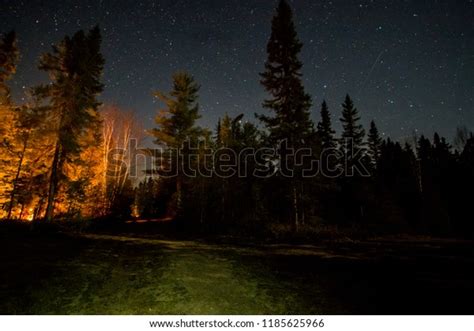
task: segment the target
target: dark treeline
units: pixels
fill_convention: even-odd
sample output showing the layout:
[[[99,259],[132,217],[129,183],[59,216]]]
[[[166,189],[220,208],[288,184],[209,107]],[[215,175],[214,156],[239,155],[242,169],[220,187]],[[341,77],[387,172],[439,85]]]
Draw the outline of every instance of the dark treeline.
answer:
[[[338,138],[332,127],[330,111],[325,101],[321,106],[320,120],[316,125],[310,119],[311,98],[305,91],[301,81],[302,64],[297,57],[303,45],[297,38],[290,8],[285,1],[281,1],[273,20],[271,36],[267,46],[268,57],[260,80],[270,96],[262,105],[271,112],[257,117],[265,127],[261,130],[251,123],[242,121],[242,115],[235,118],[226,115],[220,119],[213,134],[196,126],[195,121],[198,117],[196,102],[197,87],[190,76],[182,73],[175,76],[173,90],[165,100],[167,108],[157,118],[158,128],[153,132],[157,144],[166,147],[178,147],[188,138],[197,146],[200,140],[217,153],[226,153],[227,147],[239,154],[242,150],[266,147],[276,148],[279,152],[273,160],[283,160],[286,156],[284,150],[277,148],[284,139],[292,149],[309,148],[313,159],[321,160],[320,169],[326,170],[316,176],[303,176],[304,164],[288,164],[294,175],[288,178],[276,170],[275,175],[264,178],[250,175],[243,178],[235,175],[228,178],[199,176],[195,178],[179,175],[171,179],[147,179],[138,186],[136,206],[142,215],[151,217],[161,213],[199,224],[207,224],[214,228],[238,231],[243,228],[271,229],[277,232],[306,230],[328,225],[365,228],[384,231],[466,235],[472,234],[474,228],[469,217],[469,189],[473,184],[472,150],[474,139],[465,129],[458,129],[455,149],[436,133],[432,140],[422,136],[413,138],[413,142],[402,145],[389,139],[382,139],[373,120],[367,133],[360,122],[359,112],[348,95],[344,101],[340,118],[343,130]],[[346,171],[340,176],[330,176],[329,169],[354,169],[353,177]],[[357,172],[354,155],[358,155],[368,174]],[[256,160],[245,160],[246,169],[255,169],[260,163]],[[214,157],[213,161],[208,161],[209,168],[220,168],[219,157]],[[324,153],[329,150],[338,150],[337,157],[327,157]],[[226,160],[232,157],[234,153],[228,153]],[[276,162],[270,172],[278,167]]]
[[[173,75],[173,85],[169,93],[155,93],[165,106],[156,116],[156,127],[149,131],[161,153],[154,154],[155,166],[146,170],[146,176],[133,187],[129,172],[131,161],[122,155],[121,163],[110,162],[108,155],[115,148],[127,149],[127,142],[138,132],[132,119],[122,112],[101,107],[97,98],[102,89],[100,78],[104,62],[100,53],[100,34],[98,28],[66,38],[41,58],[40,69],[49,73],[52,83],[31,89],[30,102],[20,106],[12,104],[6,82],[14,73],[18,55],[14,33],[5,35],[0,45],[0,90],[2,101],[2,199],[4,218],[35,219],[72,218],[110,216],[116,218],[170,218],[187,228],[230,233],[292,233],[317,232],[326,229],[361,229],[385,233],[414,233],[471,237],[474,232],[474,226],[470,216],[470,192],[474,184],[474,136],[465,129],[458,129],[453,146],[437,134],[431,138],[420,136],[403,145],[380,134],[374,121],[365,129],[361,123],[361,115],[348,94],[338,110],[329,109],[325,101],[321,104],[318,124],[311,120],[312,99],[302,84],[301,63],[298,56],[303,46],[296,33],[291,10],[286,1],[280,1],[272,23],[271,35],[267,45],[267,59],[259,80],[269,95],[263,102],[265,113],[256,115],[261,127],[240,116],[233,118],[225,114],[213,130],[199,127],[196,122],[200,117],[198,102],[199,86],[188,73],[180,72]],[[343,130],[337,135],[331,124],[338,113]],[[252,158],[234,158],[251,150],[260,151]],[[315,160],[319,160],[318,173],[307,174]],[[309,157],[290,157],[293,151],[304,151]],[[163,176],[170,169],[176,169],[175,176]],[[238,176],[239,169],[246,169],[245,176]],[[271,157],[263,151],[277,151]],[[200,170],[191,177],[188,170]]]

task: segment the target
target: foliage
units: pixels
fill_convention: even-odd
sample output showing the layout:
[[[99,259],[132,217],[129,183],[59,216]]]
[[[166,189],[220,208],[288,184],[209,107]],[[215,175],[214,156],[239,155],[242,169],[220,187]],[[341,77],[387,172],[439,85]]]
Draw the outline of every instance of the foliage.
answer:
[[[325,101],[321,105],[320,118],[316,126],[310,118],[311,97],[305,90],[302,80],[302,63],[298,58],[304,44],[298,38],[291,9],[286,1],[281,0],[273,18],[264,71],[261,75],[261,83],[269,95],[262,105],[269,113],[258,115],[262,129],[242,115],[222,115],[213,133],[197,124],[201,116],[198,101],[199,85],[190,74],[183,72],[174,73],[171,91],[154,93],[164,105],[155,118],[156,127],[149,131],[160,152],[146,151],[154,160],[152,168],[142,167],[135,162],[142,131],[133,112],[113,106],[100,107],[99,96],[103,89],[101,78],[104,62],[100,49],[101,39],[98,27],[86,32],[80,31],[54,45],[52,51],[41,56],[39,69],[48,73],[51,82],[28,91],[25,103],[17,105],[11,99],[7,83],[15,72],[19,53],[14,32],[4,35],[0,43],[0,132],[1,136],[0,185],[1,217],[11,219],[122,219],[139,218],[172,220],[183,230],[246,235],[259,235],[276,238],[337,237],[346,233],[391,232],[407,232],[470,237],[474,235],[474,223],[469,219],[471,198],[469,193],[474,185],[474,138],[467,128],[458,128],[453,146],[436,132],[431,140],[424,136],[416,137],[414,145],[400,143],[381,136],[373,119],[366,136],[360,113],[349,95],[344,99],[340,121],[343,132],[333,130],[332,116]],[[283,141],[290,149],[311,151],[311,158],[282,163],[290,153],[280,146]],[[276,148],[276,155],[257,155],[235,159],[237,154]],[[319,160],[320,173],[306,177],[302,171]],[[368,174],[357,172],[353,176],[346,171],[354,168],[357,162],[369,168]],[[224,173],[229,160],[234,161],[235,174]],[[337,158],[325,158],[327,149],[336,152]],[[342,170],[343,174],[330,177],[328,170]],[[257,176],[255,171],[265,167],[267,176]],[[186,165],[198,171],[190,176]],[[284,176],[282,170],[292,170],[292,176]],[[237,170],[246,169],[243,177]]]
[[[53,46],[53,53],[46,53],[41,57],[39,68],[49,74],[52,83],[37,88],[36,93],[49,102],[48,110],[46,114],[56,137],[53,160],[51,166],[49,183],[48,202],[46,212],[46,218],[50,221],[53,217],[56,197],[61,185],[68,176],[65,170],[67,163],[73,163],[84,148],[80,138],[86,134],[88,129],[93,128],[98,119],[97,109],[100,104],[97,100],[98,95],[104,88],[100,81],[104,64],[104,60],[100,52],[101,38],[99,28],[95,27],[87,34],[82,31],[76,32],[72,38],[67,36],[58,44]]]

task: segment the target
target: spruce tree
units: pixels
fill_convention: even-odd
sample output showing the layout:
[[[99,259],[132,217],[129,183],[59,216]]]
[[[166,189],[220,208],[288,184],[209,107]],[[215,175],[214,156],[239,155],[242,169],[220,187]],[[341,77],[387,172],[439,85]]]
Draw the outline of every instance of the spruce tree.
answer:
[[[60,184],[68,177],[65,171],[65,164],[79,155],[84,146],[81,142],[81,139],[87,131],[95,127],[98,121],[97,110],[100,104],[97,99],[98,95],[102,92],[103,86],[100,81],[104,64],[104,60],[100,51],[101,37],[99,28],[95,27],[86,34],[81,30],[72,37],[67,36],[58,44],[53,46],[53,52],[44,54],[41,58],[39,69],[48,72],[52,83],[38,87],[36,93],[49,101],[47,116],[55,133],[54,152],[50,172],[46,219],[50,221],[53,217],[55,200]]]
[[[336,147],[336,142],[334,138],[335,131],[332,128],[331,120],[329,111],[325,100],[322,102],[320,114],[321,119],[317,126],[317,132],[320,139],[321,143],[323,149],[332,148]]]
[[[221,122],[220,135],[220,140],[222,145],[226,147],[229,147],[232,143],[232,119],[230,118],[228,114],[225,114]]]
[[[0,40],[0,119],[1,117],[0,126],[0,147],[5,147],[11,139],[11,133],[12,131],[11,126],[15,120],[15,111],[10,99],[10,90],[6,82],[15,74],[19,56],[19,52],[16,43],[16,36],[14,31],[11,31],[3,36]]]
[[[264,101],[263,106],[273,112],[274,116],[261,115],[257,116],[265,125],[269,131],[271,140],[277,142],[286,139],[291,147],[301,146],[311,133],[312,127],[309,110],[311,103],[311,97],[305,92],[301,78],[301,72],[302,64],[298,58],[303,45],[298,39],[293,20],[291,8],[285,0],[281,0],[272,21],[272,29],[270,38],[267,45],[268,58],[265,64],[265,70],[261,75],[261,83],[272,97]]]
[[[352,100],[349,95],[346,95],[345,101],[342,105],[343,109],[342,112],[342,117],[340,118],[343,128],[342,136],[340,145],[342,151],[344,155],[350,159],[350,155],[355,155],[359,152],[365,147],[363,142],[365,134],[365,130],[361,124],[359,124],[360,118],[357,108],[355,108]]]
[[[12,176],[12,188],[9,195],[9,200],[7,210],[7,219],[11,218],[16,198],[22,193],[24,194],[28,192],[22,192],[21,182],[25,182],[25,178],[22,178],[22,173],[26,162],[33,163],[38,166],[39,162],[39,158],[37,154],[34,161],[30,160],[26,157],[30,149],[38,149],[38,146],[31,146],[37,144],[40,137],[44,140],[41,128],[42,124],[42,114],[41,110],[30,105],[26,105],[16,110],[16,118],[13,124],[11,122],[12,139],[8,147],[8,158],[15,165],[14,176]],[[31,179],[37,169],[31,167],[27,175],[31,182]]]
[[[379,134],[379,132],[376,126],[374,121],[372,120],[370,123],[370,127],[368,135],[368,148],[367,153],[369,157],[372,169],[376,169],[377,165],[377,163],[380,157],[381,151],[382,140]]]
[[[156,117],[155,122],[159,127],[152,129],[151,133],[155,138],[155,143],[159,145],[164,146],[167,151],[169,168],[176,174],[175,178],[176,216],[180,218],[183,205],[183,184],[185,175],[183,172],[183,160],[188,160],[189,156],[184,146],[186,142],[194,143],[204,133],[203,129],[196,125],[196,121],[200,118],[199,110],[199,106],[197,102],[199,87],[192,76],[184,72],[179,72],[173,75],[173,90],[168,94],[157,91],[155,95],[167,106]],[[179,151],[179,155],[175,154]]]
[[[15,158],[17,145],[15,141],[16,133],[15,123],[19,114],[15,111],[15,107],[10,99],[10,91],[7,82],[16,71],[16,66],[19,54],[16,44],[16,39],[14,31],[4,34],[0,41],[0,155],[2,155],[0,162],[0,205],[8,204],[9,197],[14,190],[15,167],[17,163]],[[0,216],[3,216],[0,209]]]
[[[454,146],[457,152],[461,153],[463,150],[466,143],[469,138],[469,131],[466,126],[460,126],[456,128],[456,131],[455,136],[453,140]]]
[[[19,52],[16,43],[16,35],[14,31],[5,34],[0,41],[0,106],[6,105],[9,101],[9,96],[10,94],[6,82],[16,71],[16,66],[19,56]]]
[[[216,127],[215,141],[217,146],[220,146],[221,144],[220,131],[221,133],[221,118],[219,118]]]
[[[340,143],[340,148],[342,159],[340,161],[341,168],[344,169],[344,178],[341,178],[342,190],[344,198],[343,204],[347,213],[346,218],[355,221],[361,221],[365,216],[366,194],[361,194],[362,191],[367,189],[367,183],[361,179],[370,174],[369,170],[365,167],[366,163],[364,152],[364,141],[365,131],[362,125],[359,124],[360,118],[358,112],[353,103],[349,95],[346,95],[340,120],[342,124],[343,130]]]
[[[433,151],[438,163],[442,166],[442,164],[450,162],[453,156],[451,152],[452,146],[447,142],[445,137],[440,137],[438,133],[434,132],[433,146],[434,150]]]
[[[302,64],[298,57],[303,45],[298,39],[293,19],[292,11],[286,0],[280,0],[276,13],[273,18],[271,35],[267,45],[267,60],[265,64],[265,70],[261,75],[261,83],[271,97],[263,102],[263,107],[273,112],[273,116],[269,115],[258,115],[257,117],[261,120],[268,130],[270,143],[274,146],[285,140],[287,147],[296,149],[307,144],[314,135],[314,129],[310,117],[311,98],[305,91],[301,78],[301,72]],[[302,199],[303,185],[299,171],[295,166],[293,160],[288,160],[281,149],[279,157],[280,161],[290,161],[285,167],[293,173],[293,178],[285,181],[284,186],[289,192],[285,196],[291,196],[291,202],[293,213],[293,225],[297,231],[300,222],[304,220],[301,203]]]
[[[199,106],[197,102],[198,97],[199,85],[195,82],[193,77],[187,73],[183,72],[178,72],[173,75],[173,90],[169,93],[156,92],[155,96],[161,100],[166,105],[166,109],[161,110],[155,119],[155,121],[158,127],[153,129],[151,133],[156,138],[155,143],[165,145],[168,147],[181,148],[185,141],[197,136],[202,131],[195,123],[200,117],[199,110]]]
[[[464,236],[474,238],[474,223],[470,217],[464,217],[472,212],[472,189],[474,186],[474,137],[471,132],[466,140],[462,151],[459,158],[460,170],[460,177],[462,180],[458,182],[459,186],[455,195],[459,198],[459,206],[458,217],[457,219],[459,232]]]

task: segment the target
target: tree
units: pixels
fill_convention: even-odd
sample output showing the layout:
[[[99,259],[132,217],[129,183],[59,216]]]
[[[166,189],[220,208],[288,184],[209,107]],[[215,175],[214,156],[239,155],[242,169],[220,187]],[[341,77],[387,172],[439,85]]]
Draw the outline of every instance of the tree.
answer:
[[[474,237],[474,223],[470,217],[466,217],[472,210],[472,197],[471,193],[474,186],[474,137],[472,132],[467,139],[459,159],[460,171],[458,185],[455,192],[455,196],[458,200],[458,207],[454,219],[458,234],[462,235],[463,237],[472,238]]]
[[[39,69],[48,72],[51,79],[51,84],[39,86],[37,93],[49,101],[48,119],[56,134],[53,159],[50,172],[48,199],[46,213],[46,220],[52,220],[54,213],[55,199],[61,182],[67,177],[64,170],[65,163],[74,159],[81,151],[82,147],[80,138],[98,121],[97,107],[101,104],[97,101],[97,97],[104,88],[100,81],[104,64],[104,60],[100,51],[101,37],[99,28],[95,27],[86,34],[82,30],[74,34],[72,38],[67,36],[58,44],[53,46],[53,53],[46,53],[41,57]]]
[[[417,153],[419,164],[419,184],[423,203],[422,208],[422,219],[425,231],[435,232],[439,234],[448,231],[451,226],[449,207],[451,196],[454,191],[449,188],[452,184],[452,177],[456,172],[453,167],[453,159],[450,151],[450,147],[444,138],[440,138],[435,132],[433,143],[422,135],[418,140]]]
[[[303,45],[298,38],[293,21],[291,9],[285,0],[281,0],[278,6],[276,14],[273,18],[271,35],[267,45],[268,58],[265,64],[265,70],[261,75],[261,83],[273,97],[264,101],[263,106],[274,112],[274,117],[259,115],[258,117],[266,126],[270,133],[271,138],[277,141],[287,139],[290,145],[301,145],[312,129],[309,110],[311,103],[311,98],[305,91],[301,79],[301,73],[302,63],[297,59]]]
[[[221,145],[220,135],[221,129],[221,118],[219,118],[216,127],[215,141],[218,147],[219,146]]]
[[[8,147],[9,157],[15,164],[14,176],[12,180],[12,189],[10,190],[9,199],[7,210],[7,219],[11,218],[16,197],[25,192],[25,188],[21,184],[26,182],[22,176],[22,171],[28,160],[31,164],[33,157],[37,166],[39,164],[37,156],[29,155],[29,159],[27,158],[29,150],[34,146],[36,150],[40,150],[38,140],[43,131],[41,127],[42,125],[42,108],[37,108],[33,105],[26,105],[15,110],[17,116],[12,124],[13,138]],[[34,174],[37,169],[30,169],[30,175]],[[29,179],[34,178],[29,175]]]
[[[285,0],[281,0],[272,21],[272,29],[270,38],[267,45],[268,58],[265,64],[265,70],[261,75],[261,83],[272,97],[265,100],[262,106],[273,112],[273,116],[261,115],[257,116],[264,124],[269,132],[270,143],[275,145],[285,140],[289,148],[297,149],[305,144],[313,134],[313,125],[310,119],[309,109],[311,105],[311,98],[305,91],[301,79],[301,72],[302,64],[298,57],[303,45],[298,39],[293,20],[291,8]],[[300,206],[300,186],[297,182],[297,173],[288,182],[291,193],[293,209],[293,224],[297,230],[301,215]],[[280,151],[279,160],[285,160],[286,156]],[[292,171],[296,170],[293,164],[287,164]]]
[[[183,172],[183,160],[189,160],[189,155],[185,143],[191,143],[196,142],[203,133],[202,129],[196,125],[196,121],[200,118],[199,111],[199,106],[197,102],[199,87],[192,76],[184,72],[179,72],[173,75],[173,90],[168,94],[157,92],[154,94],[166,105],[166,109],[162,109],[154,119],[158,127],[151,130],[151,134],[155,137],[155,143],[165,147],[167,156],[165,161],[175,174],[176,192],[176,216],[181,216],[183,204],[183,184],[185,175]]]
[[[317,125],[317,132],[321,141],[322,148],[324,149],[333,148],[337,145],[334,136],[335,132],[332,128],[331,120],[330,115],[326,101],[322,102],[320,114],[321,119]]]
[[[368,135],[368,148],[367,152],[370,162],[371,167],[374,171],[376,169],[378,161],[380,157],[381,151],[382,140],[379,134],[379,132],[376,126],[374,121],[372,120],[370,123],[370,127]]]
[[[16,116],[13,105],[10,99],[10,90],[6,82],[15,74],[19,56],[19,52],[16,43],[16,36],[14,30],[2,36],[4,37],[0,41],[0,119],[1,117],[0,126],[0,133],[1,137],[0,146],[5,147],[10,143],[12,130],[11,125],[14,123]]]
[[[352,100],[349,95],[346,95],[345,101],[342,105],[343,108],[342,113],[342,117],[340,118],[343,128],[342,136],[340,146],[343,154],[348,165],[348,169],[352,168],[354,163],[353,157],[364,151],[364,146],[363,139],[364,141],[365,131],[362,125],[359,123],[360,119],[357,108],[355,108]]]
[[[14,31],[11,31],[3,36],[3,37],[0,41],[0,105],[4,105],[10,101],[10,92],[8,86],[6,85],[6,81],[11,78],[16,71],[16,66],[19,56],[19,52],[17,46],[16,35]]]
[[[2,36],[0,40],[0,134],[0,152],[2,156],[0,163],[0,204],[6,204],[8,210],[10,206],[11,195],[14,190],[14,181],[17,162],[12,158],[13,152],[16,148],[15,139],[15,126],[18,116],[14,106],[11,101],[9,88],[6,82],[16,73],[16,67],[19,56],[19,52],[16,43],[16,36],[14,30]]]
[[[455,134],[454,141],[453,139],[455,149],[460,153],[462,152],[468,140],[472,135],[465,126],[461,126],[456,128],[456,132]]]
[[[419,209],[420,199],[416,175],[414,154],[410,146],[406,144],[404,149],[400,144],[387,139],[382,142],[380,146],[380,153],[377,165],[377,171],[374,176],[375,184],[374,208],[379,215],[378,219],[387,224],[402,226],[412,226],[416,225],[416,219]]]
[[[101,109],[102,129],[102,168],[100,169],[102,177],[101,183],[103,204],[103,209],[105,213],[109,213],[112,209],[117,210],[114,206],[119,200],[120,196],[126,187],[130,176],[130,172],[133,166],[138,167],[138,165],[133,163],[137,150],[137,146],[143,136],[142,131],[135,117],[134,112],[121,109],[116,106],[106,106]],[[132,146],[132,139],[135,139],[135,145]]]
[[[359,123],[360,119],[358,111],[349,95],[346,95],[345,100],[342,105],[342,116],[340,119],[343,129],[339,146],[341,154],[340,165],[344,170],[343,177],[338,180],[341,184],[342,203],[346,213],[345,219],[356,221],[362,221],[366,214],[365,209],[367,202],[368,191],[370,187],[369,183],[365,179],[369,174],[366,165],[365,148],[364,141],[365,131],[362,125]]]
[[[221,122],[220,121],[219,134],[219,139],[218,139],[220,144],[226,147],[229,147],[232,143],[233,138],[232,125],[232,120],[228,114],[225,114]]]

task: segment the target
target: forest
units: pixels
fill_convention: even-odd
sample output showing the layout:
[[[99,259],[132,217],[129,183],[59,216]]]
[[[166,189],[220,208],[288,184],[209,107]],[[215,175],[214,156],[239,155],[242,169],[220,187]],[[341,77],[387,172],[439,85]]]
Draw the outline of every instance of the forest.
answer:
[[[281,1],[273,18],[270,37],[266,46],[267,59],[259,77],[248,77],[260,81],[267,94],[261,105],[255,105],[255,118],[233,117],[223,114],[214,128],[200,127],[199,91],[201,86],[189,72],[174,73],[169,91],[156,91],[153,96],[163,105],[156,115],[153,129],[144,131],[134,112],[99,102],[104,86],[102,79],[105,61],[101,51],[101,32],[98,26],[61,39],[38,59],[38,70],[48,77],[47,83],[29,88],[22,104],[12,98],[9,85],[15,74],[21,53],[14,31],[3,33],[0,43],[0,132],[1,136],[0,185],[0,218],[5,221],[40,223],[106,222],[111,227],[127,222],[153,219],[177,223],[182,231],[282,238],[289,236],[316,236],[322,233],[332,235],[341,231],[386,234],[402,233],[465,238],[473,238],[474,225],[470,216],[471,191],[474,186],[474,136],[466,127],[457,128],[455,137],[414,135],[411,140],[397,141],[381,134],[373,120],[367,128],[362,125],[363,110],[359,111],[349,94],[341,101],[341,109],[328,109],[326,102],[314,105],[302,82],[302,63],[299,58],[303,45],[297,35],[291,9],[285,1]],[[145,136],[152,136],[155,147],[134,148]],[[137,167],[137,159],[143,156],[153,161],[145,167]],[[333,121],[341,121],[343,132],[335,132]],[[312,122],[312,112],[317,112],[318,122]]]
[[[474,135],[470,111],[472,95],[472,45],[471,2],[369,1],[83,1],[11,1],[0,5],[0,308],[0,314],[93,315],[153,315],[137,321],[143,327],[165,314],[182,315],[281,315],[264,319],[281,323],[285,314],[317,321],[299,327],[320,327],[321,316],[328,328],[337,328],[337,314],[473,314],[474,280],[474,226],[471,207],[474,182]],[[390,326],[415,329],[419,326],[408,316]],[[32,326],[54,328],[54,319],[29,319]],[[25,329],[28,316],[10,320],[10,329]],[[441,328],[457,326],[449,320],[426,319]],[[349,327],[366,328],[374,324],[357,319]],[[72,323],[60,317],[69,326],[84,328],[79,319]],[[130,326],[122,316],[116,330]],[[469,329],[467,319],[458,320]]]

